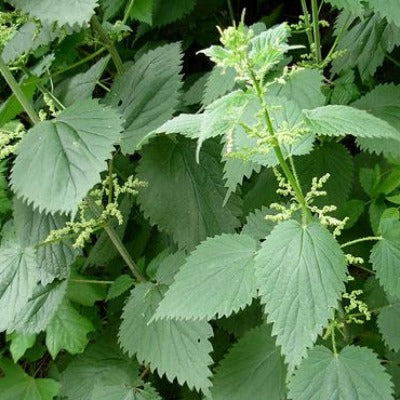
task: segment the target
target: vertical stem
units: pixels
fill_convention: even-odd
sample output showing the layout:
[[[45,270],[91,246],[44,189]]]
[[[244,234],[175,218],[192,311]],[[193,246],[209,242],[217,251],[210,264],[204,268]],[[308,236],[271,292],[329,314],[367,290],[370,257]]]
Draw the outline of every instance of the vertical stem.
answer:
[[[320,39],[319,24],[319,10],[317,0],[311,0],[312,17],[313,23],[313,33],[314,39],[315,53],[315,57],[317,64],[320,64],[322,60],[321,47]]]
[[[21,89],[19,85],[11,73],[9,69],[0,56],[0,72],[16,97],[19,102],[28,115],[33,124],[40,122],[40,119],[33,106],[31,102],[25,95]]]
[[[135,2],[135,0],[130,0],[125,9],[124,14],[122,21],[121,21],[123,25],[125,25],[128,19],[132,8]]]
[[[96,16],[93,16],[91,20],[92,27],[96,30],[100,37],[110,54],[115,66],[117,70],[118,75],[122,74],[124,68],[123,63],[117,50],[112,40],[111,40]]]
[[[313,36],[311,30],[312,29],[311,26],[310,16],[308,10],[307,5],[305,0],[301,0],[301,4],[304,17],[304,20],[306,28],[306,32],[309,44],[310,50],[311,52],[313,45],[313,41],[314,43]]]
[[[235,26],[236,22],[235,23],[235,18],[233,9],[231,0],[227,0],[228,9],[231,20],[234,26]]]

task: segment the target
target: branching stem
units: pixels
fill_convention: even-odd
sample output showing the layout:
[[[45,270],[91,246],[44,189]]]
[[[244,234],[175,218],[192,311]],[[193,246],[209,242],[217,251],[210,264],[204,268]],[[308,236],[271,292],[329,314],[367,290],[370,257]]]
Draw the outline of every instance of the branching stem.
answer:
[[[365,237],[350,241],[343,244],[341,246],[342,249],[353,245],[356,244],[368,241],[379,241],[383,239],[383,237],[381,236],[368,236],[370,237]]]

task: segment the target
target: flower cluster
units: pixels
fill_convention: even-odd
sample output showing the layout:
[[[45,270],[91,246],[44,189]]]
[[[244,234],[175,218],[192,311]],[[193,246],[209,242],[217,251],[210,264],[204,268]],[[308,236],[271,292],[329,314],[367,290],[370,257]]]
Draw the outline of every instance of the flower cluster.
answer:
[[[21,123],[13,121],[4,125],[0,130],[0,160],[4,159],[15,152],[17,145],[22,138],[25,134],[25,128]]]

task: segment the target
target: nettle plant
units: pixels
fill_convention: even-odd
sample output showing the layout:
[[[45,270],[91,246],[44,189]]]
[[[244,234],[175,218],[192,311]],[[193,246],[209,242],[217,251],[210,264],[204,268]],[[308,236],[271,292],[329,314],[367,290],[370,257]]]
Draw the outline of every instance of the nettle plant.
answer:
[[[212,71],[184,86],[182,68],[182,43],[147,44],[133,55],[127,42],[132,34],[129,21],[141,21],[135,40],[192,12],[196,1],[164,2],[160,0],[101,1],[103,22],[96,17],[97,1],[85,0],[73,5],[69,0],[12,0],[13,9],[0,13],[3,49],[0,61],[0,71],[12,92],[0,108],[0,210],[3,227],[0,251],[0,329],[3,333],[0,387],[1,399],[150,400],[179,398],[220,400],[287,399],[387,400],[399,398],[400,364],[400,131],[400,87],[393,84],[378,85],[360,98],[359,90],[395,48],[400,21],[395,1],[328,1],[339,9],[333,46],[323,59],[319,31],[329,23],[319,20],[319,2],[312,0],[310,13],[306,1],[301,1],[303,13],[297,25],[280,24],[267,28],[264,22],[246,26],[244,20],[220,31],[220,43],[199,52],[216,64]],[[69,58],[68,53],[79,47],[91,50],[84,59]],[[309,45],[298,45],[293,37],[303,33]],[[74,75],[70,72],[92,61],[93,65]],[[371,37],[361,47],[353,38]],[[331,63],[331,80],[323,77]],[[379,43],[370,35],[380,29]],[[368,48],[380,47],[371,57]]]

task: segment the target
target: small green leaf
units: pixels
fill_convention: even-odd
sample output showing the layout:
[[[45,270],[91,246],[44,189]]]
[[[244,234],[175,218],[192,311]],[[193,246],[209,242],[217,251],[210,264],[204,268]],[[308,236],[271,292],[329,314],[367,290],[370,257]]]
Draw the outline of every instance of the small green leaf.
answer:
[[[212,400],[233,400],[256,399],[280,400],[284,397],[286,389],[285,384],[286,369],[279,348],[275,344],[275,340],[271,337],[270,328],[264,325],[260,327],[253,329],[247,333],[233,346],[217,368],[213,379],[212,396]]]
[[[346,277],[346,263],[344,255],[339,245],[328,230],[317,222],[304,226],[292,220],[278,224],[262,245],[256,257],[256,280],[261,300],[265,304],[268,321],[273,323],[273,329],[272,334],[277,336],[277,344],[281,346],[285,358],[291,369],[300,363],[301,359],[306,355],[307,348],[311,347],[331,317],[343,290]]]
[[[384,306],[380,312],[377,319],[377,323],[379,330],[382,335],[384,341],[389,348],[390,349],[396,351],[396,352],[400,350],[400,336],[398,333],[400,330],[400,300],[393,298],[389,305]]]
[[[2,400],[53,400],[59,391],[60,384],[52,379],[35,379],[25,373],[21,367],[13,364],[5,359],[1,359],[0,362],[0,368],[5,372],[5,377],[0,378],[0,396]]]
[[[244,308],[251,303],[256,294],[254,271],[254,256],[257,246],[255,240],[245,235],[224,235],[205,240],[191,253],[186,262],[175,276],[175,280],[161,302],[155,315],[156,319],[164,318],[209,320],[218,317],[227,316]]]
[[[208,394],[211,384],[209,380],[211,373],[208,367],[213,361],[209,355],[213,348],[208,340],[212,335],[212,327],[204,321],[186,321],[162,320],[150,322],[162,298],[162,294],[165,290],[163,286],[158,287],[149,283],[138,284],[132,291],[130,297],[124,308],[119,334],[119,340],[122,348],[131,356],[135,355],[140,363],[149,363],[152,371],[157,370],[160,376],[165,375],[171,382],[176,378],[181,385],[185,383],[190,387]]]
[[[61,350],[65,350],[72,354],[82,353],[89,341],[87,334],[95,330],[91,322],[86,318],[80,315],[68,301],[64,301],[59,307],[46,329],[46,345],[51,356],[55,359],[58,354]]]
[[[134,280],[128,275],[121,275],[116,279],[110,287],[107,295],[106,300],[114,299],[124,293],[132,287],[134,283]]]
[[[374,246],[371,252],[370,260],[376,273],[376,275],[386,292],[390,295],[394,297],[400,298],[400,270],[399,266],[400,258],[400,222],[390,218],[388,219],[384,218],[381,222],[380,228],[383,239],[378,241]]]
[[[100,174],[106,167],[106,159],[110,157],[122,129],[120,116],[112,109],[99,105],[98,100],[84,100],[75,104],[61,112],[54,120],[41,122],[35,125],[22,140],[18,146],[16,159],[11,177],[12,187],[18,197],[22,197],[40,209],[38,211],[75,213],[78,205],[88,192],[100,179]]]
[[[317,346],[309,352],[308,358],[303,361],[296,371],[289,384],[289,399],[294,400],[326,399],[335,400],[363,400],[367,399],[382,400],[393,400],[392,391],[392,385],[390,377],[380,363],[375,353],[365,347],[347,346],[338,354],[334,354],[324,346]]]
[[[10,351],[15,364],[24,356],[24,355],[28,349],[32,347],[35,343],[36,339],[36,334],[28,334],[13,332],[10,336],[11,342],[10,347]]]

